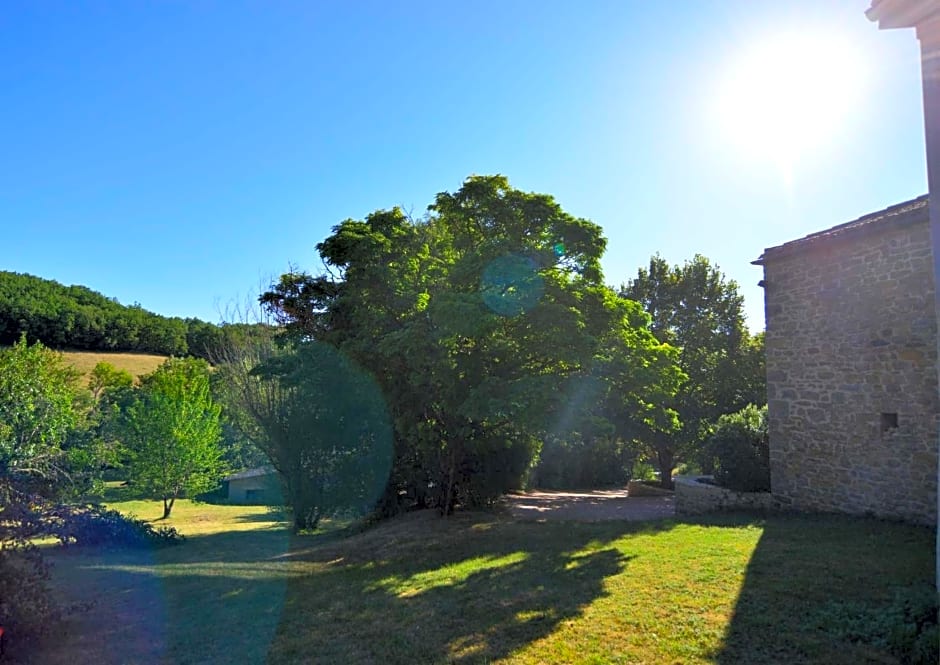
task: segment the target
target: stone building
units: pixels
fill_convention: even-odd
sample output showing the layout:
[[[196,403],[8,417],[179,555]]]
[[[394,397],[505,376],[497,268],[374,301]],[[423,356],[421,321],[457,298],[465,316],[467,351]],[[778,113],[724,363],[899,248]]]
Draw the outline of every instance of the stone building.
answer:
[[[232,503],[266,505],[281,505],[283,501],[283,494],[279,474],[270,466],[263,466],[231,475],[225,478],[227,499]]]
[[[755,263],[764,269],[767,367],[772,491],[781,503],[792,508],[870,514],[935,525],[937,521],[938,404],[936,326],[932,261],[928,222],[928,200],[925,196],[767,250]]]

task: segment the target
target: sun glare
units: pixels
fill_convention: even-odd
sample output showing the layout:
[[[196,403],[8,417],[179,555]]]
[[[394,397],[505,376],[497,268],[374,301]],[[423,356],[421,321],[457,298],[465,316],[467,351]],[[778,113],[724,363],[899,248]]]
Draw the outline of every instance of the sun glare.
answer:
[[[789,176],[797,164],[823,149],[851,118],[852,112],[860,100],[863,81],[861,56],[850,42],[835,35],[784,34],[760,43],[744,52],[728,72],[718,91],[718,111],[726,138],[736,144],[739,149],[756,157],[773,159]]]

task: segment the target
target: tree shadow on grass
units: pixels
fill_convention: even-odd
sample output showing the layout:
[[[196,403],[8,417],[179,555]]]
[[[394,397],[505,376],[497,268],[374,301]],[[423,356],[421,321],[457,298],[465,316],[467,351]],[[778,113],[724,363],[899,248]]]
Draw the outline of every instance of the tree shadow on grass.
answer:
[[[853,664],[867,662],[893,663],[898,661],[886,648],[853,638],[833,625],[830,618],[855,622],[858,608],[868,607],[876,615],[893,600],[896,590],[914,585],[933,585],[933,534],[930,529],[870,519],[830,515],[780,515],[754,520],[764,530],[746,568],[745,578],[720,651],[714,655],[716,662],[725,665],[749,663],[802,663]],[[870,632],[862,626],[861,634]]]
[[[609,544],[632,528],[628,525],[526,524],[500,522],[432,525],[423,542],[389,543],[383,554],[380,543],[365,543],[364,550],[379,556],[363,557],[363,551],[344,552],[337,546],[310,553],[326,569],[320,574],[291,581],[285,611],[271,655],[272,662],[295,662],[316,653],[315,661],[353,663],[484,662],[503,657],[552,632],[561,622],[578,617],[586,606],[605,593],[603,580],[622,571],[630,559]]]
[[[181,545],[151,550],[96,551],[83,548],[53,552],[50,557],[55,566],[54,583],[57,588],[66,590],[64,602],[93,602],[91,609],[72,614],[45,640],[31,662],[53,665],[93,663],[263,663],[284,604],[287,570],[271,561],[289,549],[290,536],[285,529],[260,529],[191,536]]]
[[[283,506],[266,506],[266,512],[248,513],[237,516],[233,521],[243,523],[268,522],[285,522],[289,519],[287,511]]]
[[[561,623],[579,616],[587,605],[605,594],[604,580],[627,567],[630,560],[610,544],[626,534],[669,528],[672,523],[520,524],[489,516],[467,515],[445,520],[416,516],[390,522],[340,541],[334,535],[295,538],[276,530],[236,531],[192,537],[183,545],[150,553],[74,554],[59,557],[59,574],[78,595],[97,593],[98,605],[89,613],[74,618],[36,662],[48,663],[249,663],[338,662],[349,663],[482,662],[503,657],[554,631]]]

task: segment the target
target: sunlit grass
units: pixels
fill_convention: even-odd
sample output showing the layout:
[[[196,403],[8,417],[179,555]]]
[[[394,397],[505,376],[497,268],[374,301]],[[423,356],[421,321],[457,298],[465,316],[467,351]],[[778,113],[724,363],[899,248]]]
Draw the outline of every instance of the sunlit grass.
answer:
[[[889,654],[846,643],[821,632],[812,620],[814,610],[836,597],[877,606],[901,586],[932,581],[932,536],[928,530],[880,522],[830,517],[717,518],[696,523],[519,523],[491,515],[461,515],[445,520],[431,514],[410,515],[344,538],[337,531],[291,538],[276,514],[259,507],[181,503],[168,522],[190,536],[183,545],[147,553],[57,553],[56,583],[67,598],[97,600],[94,609],[72,618],[46,647],[39,662],[68,664],[142,662],[203,663],[430,663],[461,662],[540,663],[857,662],[894,662]],[[116,506],[148,519],[160,516],[158,502],[130,502]]]
[[[166,360],[167,356],[141,353],[107,352],[79,351],[63,351],[64,361],[82,374],[81,384],[86,384],[91,372],[99,362],[106,362],[118,369],[127,371],[135,378],[153,371]]]
[[[242,506],[222,505],[198,502],[182,499],[176,501],[170,517],[166,519],[161,519],[163,512],[162,500],[137,499],[118,502],[105,502],[107,507],[152,523],[156,526],[171,526],[189,536],[269,528],[283,528],[285,517],[282,510],[275,507],[246,505]]]

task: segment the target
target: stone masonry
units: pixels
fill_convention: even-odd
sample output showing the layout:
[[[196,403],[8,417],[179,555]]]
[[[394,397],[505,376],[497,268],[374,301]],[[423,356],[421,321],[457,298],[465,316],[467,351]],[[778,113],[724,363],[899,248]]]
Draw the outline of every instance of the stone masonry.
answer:
[[[675,513],[680,516],[729,511],[771,511],[779,508],[779,501],[769,492],[739,492],[711,484],[712,477],[676,476],[674,480],[675,494]]]
[[[772,492],[783,507],[874,515],[936,525],[937,516],[938,397],[934,289],[926,196],[768,250],[755,262],[764,268],[767,368]]]

